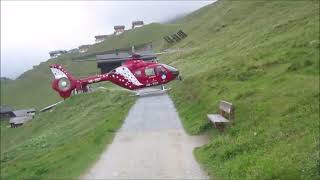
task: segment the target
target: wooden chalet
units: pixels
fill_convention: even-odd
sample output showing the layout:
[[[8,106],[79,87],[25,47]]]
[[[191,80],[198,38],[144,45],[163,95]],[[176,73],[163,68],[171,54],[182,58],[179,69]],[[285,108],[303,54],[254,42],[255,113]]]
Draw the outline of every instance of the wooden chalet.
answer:
[[[144,24],[144,22],[142,21],[133,21],[132,24],[132,29],[143,26]]]
[[[114,26],[114,30],[115,30],[114,34],[117,35],[118,35],[124,32],[125,28],[125,26],[123,25],[116,25],[118,26]]]
[[[36,112],[37,111],[33,108],[29,109],[24,109],[13,111],[14,115],[14,117],[11,117],[9,121],[9,122],[11,126],[11,128],[15,128],[20,126],[24,124],[26,122],[33,119],[34,116]]]

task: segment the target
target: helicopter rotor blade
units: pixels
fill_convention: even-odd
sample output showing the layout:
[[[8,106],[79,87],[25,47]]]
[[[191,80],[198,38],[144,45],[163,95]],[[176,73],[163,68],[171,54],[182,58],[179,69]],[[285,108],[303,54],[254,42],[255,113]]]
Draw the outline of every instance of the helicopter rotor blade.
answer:
[[[170,54],[175,53],[180,51],[178,50],[169,50],[171,51],[166,51],[156,52],[152,54],[142,54],[142,56],[146,56],[159,55],[166,54]]]

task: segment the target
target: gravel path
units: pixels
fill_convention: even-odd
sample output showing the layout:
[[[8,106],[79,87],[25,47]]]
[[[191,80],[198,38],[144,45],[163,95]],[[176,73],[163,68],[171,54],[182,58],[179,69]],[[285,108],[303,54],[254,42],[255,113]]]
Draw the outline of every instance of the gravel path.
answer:
[[[187,135],[184,130],[180,122],[178,115],[170,98],[166,94],[140,97],[130,111],[122,127],[117,133],[112,144],[111,144],[96,163],[82,178],[85,179],[207,179],[209,178],[204,171],[202,171],[195,159],[192,152],[194,148],[207,142],[207,138]]]

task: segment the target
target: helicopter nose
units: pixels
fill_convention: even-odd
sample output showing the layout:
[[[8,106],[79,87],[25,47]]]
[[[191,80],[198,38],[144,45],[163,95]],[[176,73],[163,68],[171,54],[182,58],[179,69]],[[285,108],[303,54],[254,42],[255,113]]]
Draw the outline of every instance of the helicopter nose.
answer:
[[[179,75],[179,71],[175,68],[171,66],[165,64],[161,64],[169,71],[170,71],[170,72],[173,76],[173,78],[177,78]]]
[[[174,78],[178,77],[179,73],[180,72],[176,69],[174,69],[170,70],[170,71],[174,77]]]

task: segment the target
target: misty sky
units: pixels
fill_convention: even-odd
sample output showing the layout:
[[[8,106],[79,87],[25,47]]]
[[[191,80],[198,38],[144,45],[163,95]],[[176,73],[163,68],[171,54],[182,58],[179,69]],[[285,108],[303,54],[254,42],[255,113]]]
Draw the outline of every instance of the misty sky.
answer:
[[[214,2],[212,1],[117,1],[52,1],[1,1],[1,77],[6,77],[15,78],[25,71],[32,68],[33,65],[38,65],[40,62],[45,61],[49,58],[48,52],[52,50],[63,49],[69,50],[75,48],[83,44],[90,44],[94,43],[94,36],[100,34],[109,34],[113,32],[113,25],[124,24],[127,28],[131,27],[131,22],[135,20],[142,20],[147,24],[153,22],[162,22],[178,15],[187,13]]]

